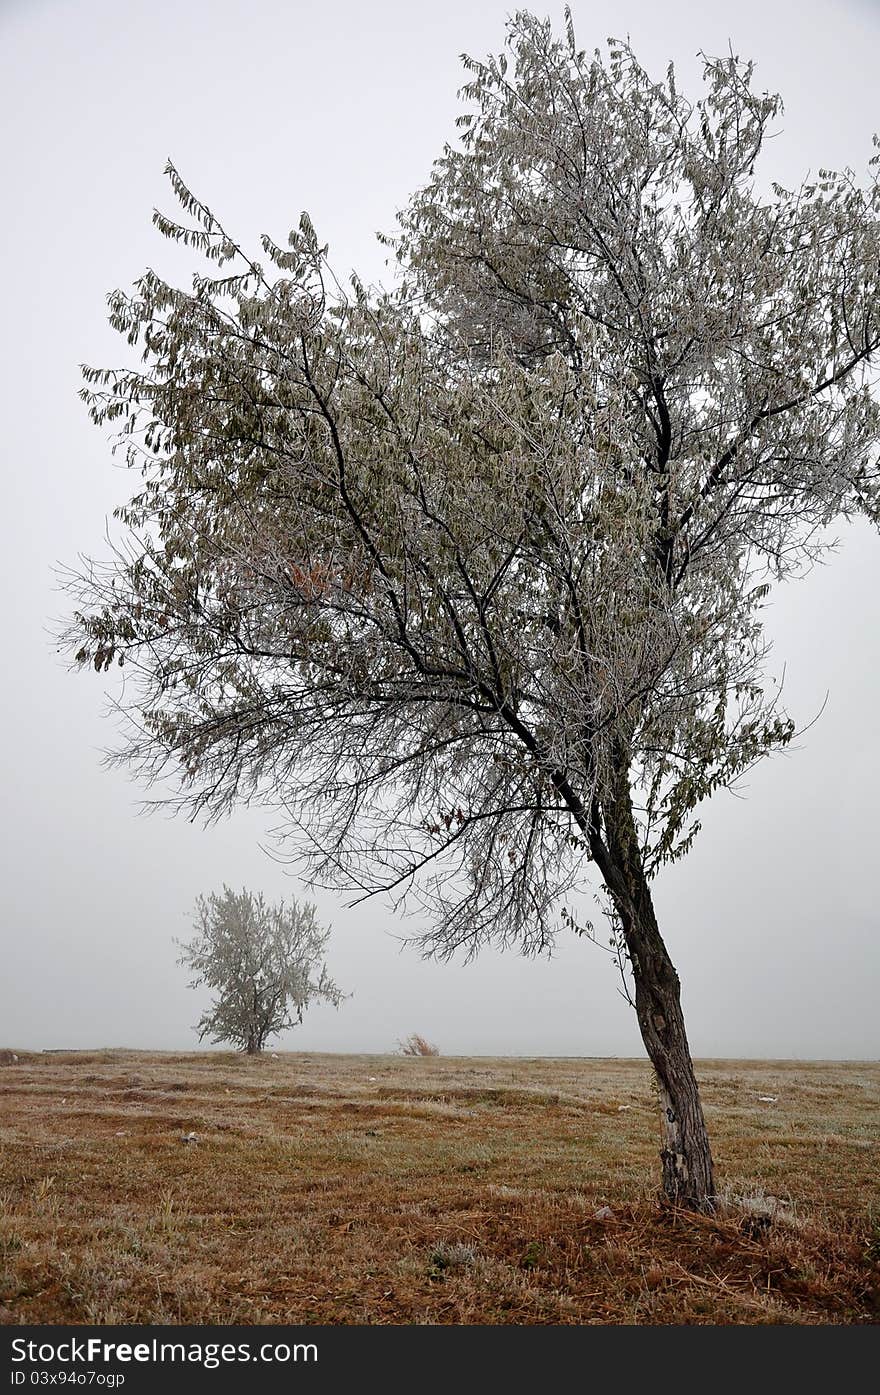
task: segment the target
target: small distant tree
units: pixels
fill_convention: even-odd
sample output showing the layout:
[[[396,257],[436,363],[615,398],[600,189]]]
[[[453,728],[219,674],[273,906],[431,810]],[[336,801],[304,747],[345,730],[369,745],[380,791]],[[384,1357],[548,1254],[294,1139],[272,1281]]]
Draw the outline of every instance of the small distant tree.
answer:
[[[338,1005],[345,996],[334,983],[321,959],[330,932],[319,928],[313,903],[268,904],[260,893],[236,892],[225,886],[222,893],[198,898],[194,916],[197,933],[189,942],[180,942],[183,952],[178,962],[193,970],[192,988],[207,985],[217,995],[196,1026],[200,1040],[210,1037],[213,1042],[228,1042],[251,1055],[262,1052],[269,1038],[301,1022],[307,1005],[320,999]]]

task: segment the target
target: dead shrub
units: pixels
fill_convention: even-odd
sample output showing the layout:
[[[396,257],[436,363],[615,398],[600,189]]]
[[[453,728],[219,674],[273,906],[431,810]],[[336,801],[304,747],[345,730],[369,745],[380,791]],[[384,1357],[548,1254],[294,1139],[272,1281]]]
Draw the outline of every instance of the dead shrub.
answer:
[[[418,1033],[414,1033],[403,1040],[398,1040],[398,1048],[399,1054],[410,1056],[432,1057],[440,1054],[438,1046],[428,1041]]]

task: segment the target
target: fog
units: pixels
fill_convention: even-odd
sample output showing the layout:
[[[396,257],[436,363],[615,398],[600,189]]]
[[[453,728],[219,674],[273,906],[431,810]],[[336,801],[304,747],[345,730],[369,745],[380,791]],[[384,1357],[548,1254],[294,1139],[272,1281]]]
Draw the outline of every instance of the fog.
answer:
[[[264,0],[8,2],[0,4],[0,104],[4,137],[2,245],[4,328],[0,343],[3,414],[3,855],[0,1044],[27,1049],[110,1046],[189,1049],[206,998],[190,989],[175,956],[196,896],[228,884],[276,897],[312,894],[267,853],[274,818],[256,806],[211,829],[140,810],[145,790],[100,762],[115,733],[98,676],[69,673],[51,634],[66,605],[52,568],[106,552],[107,519],[131,485],[78,400],[79,363],[122,364],[128,349],[106,325],[106,292],[131,283],[147,264],[187,277],[190,264],[150,226],[151,208],[173,204],[161,171],[170,155],[191,187],[245,240],[267,230],[281,242],[307,208],[343,277],[354,266],[365,281],[387,275],[377,240],[454,132],[462,50],[479,55],[500,48],[507,5],[496,3],[268,3]],[[720,793],[701,811],[704,829],[690,855],[657,882],[659,917],[680,973],[694,1055],[841,1058],[880,1055],[876,878],[880,760],[876,714],[880,705],[880,539],[866,527],[841,532],[838,555],[774,597],[767,622],[789,709],[801,726],[822,714],[791,750],[754,770],[735,795]],[[354,909],[327,892],[312,895],[332,930],[328,967],[352,997],[338,1011],[316,1006],[280,1047],[313,1051],[387,1051],[416,1031],[450,1054],[641,1055],[639,1033],[607,955],[563,932],[552,957],[533,960],[487,951],[471,964],[426,962],[400,939],[419,930],[377,899]],[[763,176],[793,182],[821,166],[865,168],[876,118],[877,10],[867,3],[702,5],[638,0],[576,4],[572,5],[579,40],[587,49],[628,33],[643,64],[661,75],[674,58],[681,88],[695,86],[698,49],[754,57],[760,86],[782,92],[787,109],[764,160]]]

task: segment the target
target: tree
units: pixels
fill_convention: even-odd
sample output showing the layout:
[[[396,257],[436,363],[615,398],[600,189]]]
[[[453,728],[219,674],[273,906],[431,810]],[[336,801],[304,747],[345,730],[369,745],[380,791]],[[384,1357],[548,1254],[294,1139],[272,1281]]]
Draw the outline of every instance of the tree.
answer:
[[[753,67],[734,56],[704,59],[706,95],[692,103],[678,90],[672,66],[661,83],[649,78],[626,43],[590,57],[529,13],[510,21],[505,54],[469,68],[460,135],[401,217],[396,290],[340,289],[306,215],[284,249],[263,237],[263,264],[250,257],[168,166],[185,222],[154,215],[159,231],[231,269],[178,290],[148,270],[131,294],[111,296],[111,321],[144,356],[142,369],[85,370],[93,420],[121,423],[120,441],[144,482],[119,517],[130,531],[114,557],[70,579],[78,603],[69,641],[80,665],[127,664],[130,725],[117,756],[152,781],[177,772],[181,805],[212,818],[253,797],[281,805],[291,837],[314,873],[359,891],[420,898],[431,917],[421,945],[427,954],[475,953],[489,939],[537,953],[564,924],[593,934],[571,897],[597,870],[663,1109],[663,1193],[677,1205],[712,1210],[713,1164],[683,1019],[679,980],[656,919],[650,881],[692,845],[698,804],[793,736],[766,669],[760,609],[769,588],[824,552],[834,519],[880,515],[873,366],[880,339],[880,203],[874,154],[864,188],[849,171],[762,193],[752,173],[780,99],[753,91]]]
[[[345,996],[327,974],[326,964],[318,965],[330,934],[318,927],[313,903],[267,904],[263,896],[224,887],[222,893],[198,898],[194,917],[197,933],[189,942],[181,944],[183,952],[178,962],[193,971],[192,987],[208,986],[216,995],[210,1008],[202,1015],[196,1028],[201,1041],[207,1036],[214,1042],[228,1042],[252,1055],[262,1052],[268,1039],[302,1022],[304,1010],[314,1001],[323,1000],[337,1006]]]

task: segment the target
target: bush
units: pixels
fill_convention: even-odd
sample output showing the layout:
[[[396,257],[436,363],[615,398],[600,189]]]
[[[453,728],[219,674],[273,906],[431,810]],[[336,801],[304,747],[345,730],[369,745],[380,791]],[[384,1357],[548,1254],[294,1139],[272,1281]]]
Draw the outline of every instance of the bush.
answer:
[[[411,1056],[436,1056],[440,1055],[439,1048],[434,1044],[429,1042],[418,1034],[414,1033],[405,1039],[398,1041],[398,1049],[400,1054]]]

